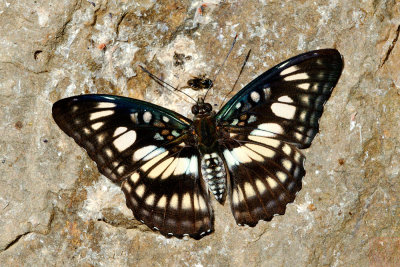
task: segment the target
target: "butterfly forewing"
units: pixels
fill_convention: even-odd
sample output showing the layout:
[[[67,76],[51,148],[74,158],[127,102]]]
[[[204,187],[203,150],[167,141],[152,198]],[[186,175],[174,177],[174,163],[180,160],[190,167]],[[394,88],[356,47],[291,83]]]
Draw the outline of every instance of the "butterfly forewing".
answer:
[[[163,234],[181,236],[187,234],[196,237],[212,230],[212,214],[208,201],[208,193],[204,190],[204,186],[199,178],[198,167],[199,156],[196,149],[186,147],[186,143],[191,136],[187,134],[191,121],[180,115],[169,110],[141,101],[123,97],[104,95],[83,95],[60,100],[53,105],[53,116],[57,124],[81,146],[86,149],[90,157],[96,162],[100,172],[115,182],[122,183],[128,206],[134,211],[134,215],[153,229],[160,230]]]
[[[223,145],[224,156],[228,166],[231,182],[231,209],[238,224],[256,225],[259,220],[270,220],[274,214],[283,214],[288,203],[294,201],[295,193],[301,189],[301,180],[305,173],[303,164],[304,156],[296,149],[309,147],[319,128],[319,120],[323,111],[323,106],[328,99],[340,76],[343,66],[342,58],[338,51],[330,49],[309,52],[290,59],[278,65],[261,75],[245,87],[228,102],[217,115],[217,120],[229,137],[220,141]]]
[[[151,104],[141,101],[122,97],[103,95],[83,95],[60,100],[53,105],[53,116],[57,124],[80,145],[86,149],[89,155],[97,164],[103,174],[115,182],[117,182],[139,166],[141,158],[152,152],[149,148],[156,147],[162,147],[174,142],[178,142],[182,134],[191,122],[179,115],[167,110],[154,108]]]

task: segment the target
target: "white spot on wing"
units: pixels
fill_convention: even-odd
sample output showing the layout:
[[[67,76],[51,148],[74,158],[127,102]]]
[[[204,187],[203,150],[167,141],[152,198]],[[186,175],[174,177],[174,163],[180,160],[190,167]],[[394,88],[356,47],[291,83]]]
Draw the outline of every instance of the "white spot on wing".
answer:
[[[169,122],[169,118],[167,116],[163,116],[162,118],[164,122],[168,123]]]
[[[300,69],[296,66],[292,66],[282,71],[280,74],[282,76],[295,72]]]
[[[188,158],[179,158],[179,162],[177,163],[177,167],[175,168],[174,175],[181,175],[185,173],[188,168],[190,164],[190,159]]]
[[[245,145],[254,151],[264,156],[265,157],[271,158],[275,156],[275,151],[272,150],[263,146],[254,144],[247,144]]]
[[[190,210],[192,206],[191,202],[190,195],[189,193],[185,193],[182,200],[182,209],[186,210]]]
[[[164,138],[159,134],[161,133],[156,133],[153,137],[154,139],[160,141],[164,140]]]
[[[130,184],[126,181],[124,181],[122,185],[122,186],[126,191],[130,193],[132,190],[132,188]]]
[[[171,133],[172,135],[176,137],[180,136],[180,134],[175,130],[174,129]]]
[[[138,114],[136,111],[134,114],[133,112],[130,116],[133,123],[137,124],[138,122]]]
[[[171,157],[167,159],[160,164],[154,167],[154,168],[148,175],[149,178],[156,178],[162,173],[166,170],[166,169],[171,163],[174,159],[174,157]]]
[[[192,156],[190,162],[189,168],[186,170],[190,173],[192,173],[196,175],[198,174],[198,161],[197,156]]]
[[[143,160],[148,160],[156,156],[165,151],[166,150],[162,148],[155,150],[157,147],[153,145],[149,145],[141,148],[135,151],[133,155],[133,161],[137,161],[143,158],[145,159]],[[148,153],[153,152],[150,154]],[[145,157],[147,158],[144,158]]]
[[[166,201],[167,199],[165,195],[163,195],[158,202],[157,205],[158,208],[163,209],[166,207]]]
[[[156,164],[162,159],[168,155],[169,151],[166,151],[146,162],[143,166],[142,164],[141,169],[142,170],[145,172],[154,165]]]
[[[177,210],[178,208],[178,195],[176,192],[171,198],[169,203],[169,207],[171,207],[173,209]]]
[[[296,107],[292,105],[280,103],[275,103],[271,105],[271,109],[274,114],[279,117],[287,119],[293,119],[296,111]]]
[[[194,207],[195,211],[199,210],[200,209],[199,204],[199,199],[198,201],[199,196],[197,195],[195,196],[194,197]]]
[[[267,177],[267,182],[271,189],[275,189],[278,185],[278,184],[275,180],[270,177]]]
[[[290,155],[292,150],[290,146],[287,144],[285,144],[282,148],[283,152],[288,155]]]
[[[286,103],[293,103],[292,97],[291,99],[289,96],[282,96],[278,98],[278,101]]]
[[[265,194],[263,193],[267,191],[267,189],[265,185],[261,180],[257,179],[255,183],[258,191],[259,191],[260,195]]]
[[[151,112],[147,111],[143,113],[143,120],[145,123],[149,123],[151,121],[152,117],[152,116]]]
[[[201,196],[199,196],[199,208],[203,211],[207,211],[207,206],[205,201],[203,197]]]
[[[176,168],[179,161],[179,158],[175,158],[174,160],[163,173],[161,177],[161,179],[166,179],[170,177]]]
[[[98,123],[93,123],[95,124],[91,125],[91,127],[93,130],[97,130],[104,125],[104,122],[96,122]]]
[[[275,123],[263,123],[258,126],[258,129],[266,131],[277,134],[282,134],[284,130],[283,129],[279,124]]]
[[[239,147],[232,149],[231,153],[236,160],[241,163],[248,163],[252,161],[248,155],[247,154],[246,148]]]
[[[89,135],[91,132],[89,129],[85,127],[84,129],[83,127],[83,132],[87,135]]]
[[[285,81],[302,80],[309,79],[309,75],[306,73],[298,73],[300,74],[290,75],[284,78]]]
[[[275,148],[278,148],[280,146],[281,142],[275,139],[273,139],[265,137],[259,136],[249,135],[248,138],[249,140],[261,143],[266,145],[271,146]]]
[[[113,144],[118,151],[121,152],[128,148],[129,147],[135,142],[136,138],[136,132],[132,130],[130,130],[113,141]]]
[[[239,165],[239,161],[238,163],[237,161],[232,155],[228,149],[225,149],[223,153],[226,161],[229,168],[230,169],[236,165]]]
[[[115,112],[112,110],[104,110],[106,111],[101,111],[92,113],[89,118],[90,120],[94,120],[100,118],[112,115]]]
[[[302,84],[298,84],[297,87],[303,90],[308,90],[310,86],[310,84],[308,83],[300,83]]]
[[[105,102],[100,102],[99,104],[98,102],[97,108],[112,108],[116,106],[116,105],[115,103]]]
[[[109,148],[107,148],[104,150],[106,154],[108,157],[112,157],[113,154],[111,149]]]
[[[145,203],[149,206],[153,206],[154,205],[155,195],[156,194],[152,194],[150,195],[145,199]]]
[[[138,186],[135,190],[136,194],[141,198],[144,194],[145,192],[145,188],[144,184],[142,184]]]
[[[251,115],[248,120],[248,122],[249,124],[256,121],[256,117],[257,116]]]
[[[239,198],[237,190],[233,190],[232,195],[232,201],[235,206],[238,206],[239,202]]]
[[[301,156],[302,155],[298,152],[296,152],[294,156],[294,158],[296,162],[300,162]]]
[[[290,170],[293,164],[292,163],[292,162],[286,159],[284,160],[283,161],[283,166],[288,170]]]
[[[97,134],[97,139],[98,143],[101,143],[99,144],[103,143],[104,139],[105,139],[105,135],[104,134],[100,134],[98,136]]]
[[[256,193],[252,185],[248,182],[247,181],[244,185],[244,191],[247,197],[250,198],[255,197],[256,195]]]
[[[287,178],[287,174],[284,173],[280,171],[279,170],[276,174],[276,175],[281,182],[283,183],[285,182]]]
[[[135,172],[136,173],[133,173],[130,177],[131,182],[134,184],[136,184],[140,177],[139,173]]]
[[[250,96],[252,100],[256,103],[260,100],[260,94],[258,92],[254,91],[252,92],[251,92]]]
[[[117,136],[127,131],[127,127],[118,127],[114,132],[113,137]]]

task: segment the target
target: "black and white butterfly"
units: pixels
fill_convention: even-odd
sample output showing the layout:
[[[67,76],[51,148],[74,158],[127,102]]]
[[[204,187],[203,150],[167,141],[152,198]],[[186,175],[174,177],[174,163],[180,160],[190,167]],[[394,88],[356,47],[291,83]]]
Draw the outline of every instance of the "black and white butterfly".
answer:
[[[144,101],[112,95],[80,95],[60,100],[53,105],[52,114],[59,127],[83,147],[97,164],[99,171],[114,182],[120,184],[126,196],[127,206],[132,209],[134,216],[152,229],[160,231],[163,235],[181,237],[188,235],[194,238],[199,238],[213,231],[213,212],[210,202],[210,192],[221,204],[228,196],[233,215],[238,225],[255,226],[259,220],[271,220],[275,214],[284,214],[287,204],[294,201],[296,193],[302,188],[301,178],[305,175],[303,154],[298,150],[309,147],[319,128],[319,121],[325,104],[337,83],[343,68],[342,55],[335,49],[324,49],[304,53],[281,63],[259,76],[241,90],[216,113],[212,111],[212,106],[202,98],[192,107],[193,121],[175,112]]]

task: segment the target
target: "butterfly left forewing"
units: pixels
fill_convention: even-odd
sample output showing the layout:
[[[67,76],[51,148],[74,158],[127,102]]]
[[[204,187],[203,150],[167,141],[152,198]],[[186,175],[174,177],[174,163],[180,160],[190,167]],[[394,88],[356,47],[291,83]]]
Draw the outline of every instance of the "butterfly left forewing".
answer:
[[[242,224],[254,225],[260,220],[270,220],[274,214],[284,214],[287,203],[294,201],[295,193],[301,189],[301,180],[305,173],[303,164],[304,158],[297,148],[308,148],[319,129],[319,120],[323,112],[323,108],[339,78],[343,67],[342,57],[336,49],[323,49],[302,54],[277,65],[254,80],[235,95],[216,115],[217,121],[226,137],[220,140],[230,176],[231,188],[231,208],[237,223]]]

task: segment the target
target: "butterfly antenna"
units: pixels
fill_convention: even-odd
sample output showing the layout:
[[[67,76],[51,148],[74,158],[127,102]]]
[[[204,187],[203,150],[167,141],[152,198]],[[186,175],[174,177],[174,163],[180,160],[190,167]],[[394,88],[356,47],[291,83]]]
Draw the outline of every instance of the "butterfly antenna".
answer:
[[[248,60],[251,52],[251,49],[250,49],[247,54],[245,59],[242,65],[241,69],[237,78],[235,82],[232,87],[232,88],[225,96],[220,106],[220,108],[221,108],[227,97],[230,93],[232,93],[241,75]]]
[[[180,97],[183,97],[175,92],[177,91],[185,95],[195,102],[196,103],[197,101],[193,98],[191,96],[166,82],[154,75],[142,66],[140,66],[143,71],[147,74],[148,74],[150,78],[151,78],[161,86],[166,89],[170,91]]]
[[[212,83],[210,84],[214,84],[214,82],[221,71],[224,65],[233,49],[237,39],[238,35],[236,34],[232,43],[231,47],[224,60],[219,68],[217,72],[214,76],[212,80],[211,79]],[[204,101],[208,93],[212,87],[209,87],[203,99]]]

